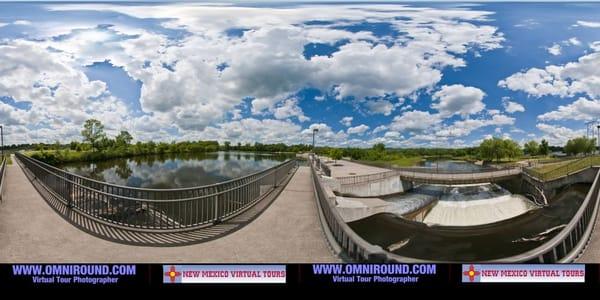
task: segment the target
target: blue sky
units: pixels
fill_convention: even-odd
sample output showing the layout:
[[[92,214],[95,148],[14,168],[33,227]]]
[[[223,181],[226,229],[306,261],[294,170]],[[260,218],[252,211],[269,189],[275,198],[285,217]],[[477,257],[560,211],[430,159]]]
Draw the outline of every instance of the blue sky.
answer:
[[[207,139],[236,142],[310,143],[312,129],[319,128],[318,142],[329,145],[367,147],[380,141],[391,147],[459,147],[475,145],[488,136],[510,137],[520,142],[545,139],[556,145],[586,133],[586,122],[600,117],[600,3],[462,3],[456,2],[314,3],[241,2],[236,4],[168,3],[87,3],[0,3],[0,120],[8,129],[7,143],[66,141],[78,138],[83,121],[91,117],[105,122],[109,134],[128,129],[137,140],[165,141]]]

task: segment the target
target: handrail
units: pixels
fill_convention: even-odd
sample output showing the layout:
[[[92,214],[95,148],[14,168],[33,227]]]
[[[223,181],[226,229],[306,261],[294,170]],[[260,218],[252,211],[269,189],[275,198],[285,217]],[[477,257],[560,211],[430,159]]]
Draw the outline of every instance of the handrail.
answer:
[[[340,254],[344,257],[354,261],[383,262],[428,262],[420,259],[407,257],[403,257],[386,251],[379,246],[373,245],[366,241],[351,229],[343,219],[335,206],[335,200],[327,197],[316,171],[321,164],[312,156],[310,158],[310,164],[313,186],[317,203],[324,217],[325,222],[322,227],[330,233],[325,235],[332,238],[328,242],[334,245],[333,249],[340,249],[344,252]]]
[[[562,176],[566,176],[571,174],[591,167],[595,164],[600,163],[600,158],[597,156],[589,156],[574,161],[558,167],[547,172],[540,172],[535,170],[531,168],[525,168],[524,172],[531,176],[539,179],[545,181],[554,179],[558,178]]]
[[[6,157],[2,157],[2,160],[0,164],[0,201],[2,201],[2,196],[4,184],[5,172],[7,160]]]
[[[88,178],[62,170],[17,152],[16,155],[18,161],[44,188],[69,207],[89,217],[117,227],[124,227],[139,231],[168,232],[188,230],[211,225],[233,217],[241,213],[263,198],[286,180],[296,167],[296,160],[287,160],[277,166],[242,177],[214,184],[197,187],[172,189],[148,189],[115,185]]]
[[[514,168],[491,171],[476,172],[468,173],[458,173],[454,174],[446,173],[440,173],[422,172],[418,169],[413,169],[413,168],[394,170],[372,174],[338,177],[335,178],[341,186],[357,184],[362,183],[366,183],[383,180],[387,178],[398,176],[411,180],[421,180],[446,182],[476,180],[483,179],[498,178],[520,174],[522,169],[518,167]]]
[[[594,181],[583,202],[574,216],[562,230],[547,242],[533,249],[520,254],[508,257],[486,261],[490,263],[513,263],[517,262],[542,263],[566,263],[573,262],[584,250],[590,239],[597,218],[600,205],[600,169],[598,169]],[[311,167],[316,196],[326,220],[327,225],[339,246],[347,253],[350,258],[356,261],[387,262],[450,262],[454,261],[430,261],[400,256],[386,251],[380,247],[367,242],[359,236],[344,222],[335,206],[335,200],[327,197],[315,171],[316,163],[311,163]]]

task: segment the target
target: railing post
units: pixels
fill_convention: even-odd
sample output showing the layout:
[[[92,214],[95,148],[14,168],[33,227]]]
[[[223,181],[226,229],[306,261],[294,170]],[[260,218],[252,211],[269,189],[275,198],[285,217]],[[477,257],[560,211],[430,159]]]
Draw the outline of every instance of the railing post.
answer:
[[[67,206],[68,208],[72,208],[73,207],[73,203],[72,186],[73,188],[72,182],[73,178],[72,175],[68,174],[66,180],[67,178],[67,183],[66,181],[67,186],[66,193],[68,194],[67,197]]]
[[[215,186],[216,194],[214,198],[214,217],[213,224],[218,224],[221,222],[220,217],[218,211],[220,195],[220,185]]]

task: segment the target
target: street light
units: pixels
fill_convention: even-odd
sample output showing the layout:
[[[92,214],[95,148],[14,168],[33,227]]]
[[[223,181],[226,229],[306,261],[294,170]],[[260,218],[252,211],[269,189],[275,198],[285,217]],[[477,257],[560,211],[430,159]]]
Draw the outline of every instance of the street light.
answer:
[[[597,141],[598,145],[598,149],[600,152],[600,125],[597,125],[598,133],[597,131],[598,136],[598,140]]]
[[[4,158],[4,152],[3,135],[3,125],[0,125],[0,147],[1,151],[0,158]]]
[[[315,136],[318,131],[317,127],[316,129],[315,127],[312,132],[313,134],[312,139],[313,137],[312,146],[312,150],[314,154],[315,151]]]
[[[0,125],[0,145],[1,151],[0,158],[4,158],[4,152],[3,135],[3,125]]]

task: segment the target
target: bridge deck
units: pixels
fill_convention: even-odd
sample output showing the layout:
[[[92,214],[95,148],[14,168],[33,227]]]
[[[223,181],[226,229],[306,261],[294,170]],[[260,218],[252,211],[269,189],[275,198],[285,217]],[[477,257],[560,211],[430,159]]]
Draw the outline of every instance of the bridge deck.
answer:
[[[599,263],[600,261],[600,213],[599,213],[596,220],[595,226],[592,232],[589,243],[580,257],[575,262],[582,263]]]
[[[27,178],[18,164],[13,163],[7,170],[4,193],[5,199],[0,205],[0,262],[191,262],[334,262],[338,260],[331,252],[324,237],[319,219],[308,167],[300,167],[280,194],[262,213],[239,229],[222,236],[199,243],[175,247],[152,247],[119,243],[94,236],[71,224],[76,218],[64,218],[48,204]],[[179,236],[145,236],[130,232],[113,232],[106,226],[91,224],[89,228],[124,239],[143,240],[162,239],[168,242],[171,238],[186,238],[193,237],[194,233],[186,233]],[[234,221],[215,226],[217,230],[229,226],[237,226]]]

